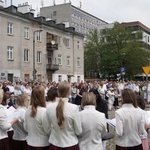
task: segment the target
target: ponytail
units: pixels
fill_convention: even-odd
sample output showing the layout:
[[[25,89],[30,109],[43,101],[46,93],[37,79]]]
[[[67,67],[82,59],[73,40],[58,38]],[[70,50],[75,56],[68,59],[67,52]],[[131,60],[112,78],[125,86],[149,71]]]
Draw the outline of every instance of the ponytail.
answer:
[[[63,114],[64,107],[64,103],[62,99],[60,98],[59,102],[56,108],[56,113],[58,125],[59,125],[60,129],[63,129],[65,125],[64,112]]]

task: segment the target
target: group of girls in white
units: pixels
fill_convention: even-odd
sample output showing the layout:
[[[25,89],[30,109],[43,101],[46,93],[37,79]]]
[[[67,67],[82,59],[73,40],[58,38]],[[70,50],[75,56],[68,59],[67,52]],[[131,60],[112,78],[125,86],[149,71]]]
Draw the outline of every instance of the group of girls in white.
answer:
[[[16,108],[15,113],[20,114],[10,122],[8,120],[6,109],[8,109],[1,104],[3,99],[4,94],[2,89],[0,89],[0,150],[103,150],[102,138],[107,132],[107,126],[105,114],[100,112],[96,110],[96,97],[93,92],[83,92],[81,103],[83,110],[79,112],[79,106],[68,102],[71,90],[71,86],[69,82],[64,81],[64,82],[59,83],[58,88],[53,90],[49,91],[47,95],[47,100],[51,101],[50,103],[46,103],[45,90],[43,86],[37,85],[33,87],[30,100],[28,100],[28,96],[26,94],[22,94],[17,97],[16,104]],[[127,150],[132,147],[132,150],[142,150],[142,143],[139,135],[145,134],[144,123],[140,111],[136,108],[137,106],[136,99],[133,92],[129,89],[125,89],[122,93],[123,101],[123,108],[118,109],[116,112],[116,132],[118,136],[116,143],[116,150]],[[13,130],[13,135],[10,143],[8,132],[11,127]]]

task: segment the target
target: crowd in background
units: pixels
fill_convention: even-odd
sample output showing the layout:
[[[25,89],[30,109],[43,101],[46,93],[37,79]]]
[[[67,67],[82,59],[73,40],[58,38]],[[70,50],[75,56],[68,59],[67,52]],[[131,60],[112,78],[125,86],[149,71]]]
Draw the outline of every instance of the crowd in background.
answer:
[[[4,131],[4,136],[0,135],[0,148],[3,150],[8,150],[8,147],[3,147],[8,141],[10,146],[9,149],[14,150],[18,148],[24,150],[58,150],[62,148],[65,150],[99,150],[106,150],[106,141],[103,140],[104,135],[109,132],[109,127],[105,120],[108,119],[108,111],[116,110],[116,131],[119,136],[125,136],[123,139],[128,141],[124,144],[120,138],[116,142],[117,146],[116,147],[117,150],[129,150],[122,147],[132,147],[136,146],[136,150],[142,150],[140,135],[138,139],[138,134],[143,135],[147,137],[144,127],[144,123],[141,111],[139,111],[135,108],[139,105],[136,100],[139,95],[142,100],[145,99],[145,102],[149,103],[147,98],[148,88],[148,82],[132,81],[125,82],[121,80],[119,81],[94,81],[69,83],[66,81],[59,83],[53,82],[49,83],[41,82],[30,83],[23,81],[17,83],[13,83],[5,81],[0,83],[0,89],[4,93],[0,95],[1,101],[0,111],[4,108],[6,115],[2,116],[4,121],[0,123],[0,132]],[[128,122],[132,122],[132,128],[135,127],[134,136],[131,134],[131,141],[127,140],[128,138],[129,134],[123,135],[124,130],[128,133],[130,133],[132,129],[125,129],[124,125],[128,123],[120,120],[121,117],[126,118],[122,115],[128,111],[136,115]],[[15,112],[21,114],[8,123],[9,113],[8,109],[12,107],[15,109]],[[130,113],[128,117],[125,121],[131,118]],[[123,104],[124,108],[120,106],[120,102]],[[148,125],[146,129],[150,129]],[[6,136],[5,130],[8,132]],[[131,142],[135,140],[136,137],[136,142]],[[141,131],[138,131],[139,127]],[[137,120],[133,118],[138,118]],[[131,109],[127,108],[131,107]]]

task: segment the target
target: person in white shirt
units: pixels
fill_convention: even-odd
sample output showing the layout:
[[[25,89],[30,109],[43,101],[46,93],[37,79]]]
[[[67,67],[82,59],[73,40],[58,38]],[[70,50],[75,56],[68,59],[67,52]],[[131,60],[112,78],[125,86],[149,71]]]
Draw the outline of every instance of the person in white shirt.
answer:
[[[25,114],[25,117],[24,126],[27,132],[28,132],[27,141],[28,150],[49,150],[49,146],[48,137],[49,135],[44,132],[43,122],[43,115],[45,114],[46,110],[46,104],[45,91],[44,87],[39,85],[35,85],[32,90],[31,96],[31,100],[30,105],[27,110]]]
[[[80,150],[103,150],[102,138],[106,132],[107,131],[106,127],[107,129],[105,114],[100,112],[96,110],[95,105],[96,107],[96,96],[91,92],[84,92],[83,95],[82,99],[81,104],[84,109],[80,112],[75,115],[75,118],[76,124],[80,130],[79,134],[78,134]]]
[[[27,142],[26,144],[27,134],[28,134],[26,130],[24,128],[23,124],[25,119],[25,115],[28,105],[28,95],[26,94],[20,94],[22,95],[18,95],[16,101],[16,111],[15,109],[14,114],[16,114],[20,117],[18,117],[18,122],[12,126],[14,131],[14,133],[12,139],[13,139],[12,141],[12,145],[11,150],[26,150],[27,148]]]
[[[7,115],[5,111],[5,109],[3,105],[1,105],[1,104],[3,97],[3,91],[4,90],[0,89],[0,150],[11,150],[9,149],[10,147],[8,137],[7,130],[9,130],[12,126],[12,125],[18,121],[18,120],[19,119],[15,118],[10,122],[8,122]]]
[[[107,92],[109,98],[108,99],[108,109],[110,112],[113,108],[114,100],[115,100],[114,97],[115,96],[114,89],[113,88],[109,88]]]
[[[138,106],[141,111],[143,114],[143,115],[145,126],[148,124],[149,120],[147,116],[147,112],[145,111],[146,105],[145,100],[140,96],[138,96],[137,99]],[[140,135],[142,142],[143,150],[149,150],[148,139],[147,131],[144,135]]]
[[[43,120],[45,120],[45,124],[43,124],[45,131],[45,132],[50,130],[46,128],[47,124],[49,124],[49,128],[51,128],[51,133],[49,139],[50,146],[50,150],[74,150],[79,150],[78,139],[76,135],[77,133],[78,135],[78,130],[79,130],[74,123],[75,123],[74,116],[79,110],[78,106],[68,102],[69,100],[69,96],[71,92],[71,87],[69,83],[69,82],[64,81],[64,82],[59,83],[58,88],[58,98],[56,98],[56,101],[47,107],[46,114]]]
[[[143,150],[142,144],[140,136],[145,134],[145,129],[144,125],[145,125],[143,117],[143,113],[138,109],[137,102],[137,98],[134,92],[130,89],[124,89],[122,92],[122,103],[123,103],[122,107],[115,112],[116,124],[116,134],[118,135],[116,141],[116,150],[131,150],[129,149],[136,150]]]

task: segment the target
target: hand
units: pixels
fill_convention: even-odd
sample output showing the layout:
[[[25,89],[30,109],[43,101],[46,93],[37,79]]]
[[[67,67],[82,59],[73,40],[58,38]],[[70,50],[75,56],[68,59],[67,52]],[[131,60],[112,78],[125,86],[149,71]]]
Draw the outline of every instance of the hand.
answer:
[[[18,122],[18,118],[14,118],[10,123],[12,124],[10,125],[16,124],[14,123]]]
[[[145,127],[146,130],[149,135],[150,133],[150,124],[146,124]]]

